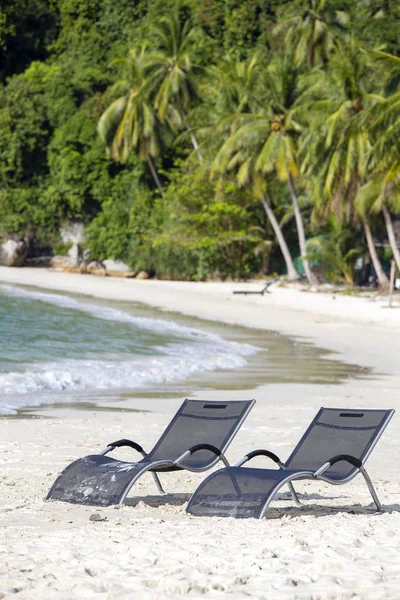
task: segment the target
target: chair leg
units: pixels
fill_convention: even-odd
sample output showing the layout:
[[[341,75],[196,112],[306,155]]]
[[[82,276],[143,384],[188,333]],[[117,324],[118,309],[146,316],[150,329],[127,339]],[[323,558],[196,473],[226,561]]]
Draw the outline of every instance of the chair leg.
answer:
[[[369,476],[367,472],[364,467],[361,467],[360,470],[365,480],[372,497],[377,509],[377,511],[382,512],[383,512],[383,508],[377,495],[373,485]]]
[[[296,492],[292,483],[293,482],[288,482],[288,486],[292,497],[294,501],[297,506],[301,506],[301,503]]]
[[[156,473],[153,472],[152,475],[159,493],[164,494],[166,494],[162,486],[159,478]]]

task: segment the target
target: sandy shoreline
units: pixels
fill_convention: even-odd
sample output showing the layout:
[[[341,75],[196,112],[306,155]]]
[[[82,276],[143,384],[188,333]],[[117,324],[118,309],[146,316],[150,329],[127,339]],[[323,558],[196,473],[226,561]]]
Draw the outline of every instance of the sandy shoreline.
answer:
[[[280,500],[265,521],[189,518],[184,511],[186,498],[203,476],[186,473],[170,474],[163,479],[169,495],[160,505],[150,478],[143,478],[136,490],[143,498],[122,508],[93,509],[42,501],[56,475],[69,461],[104,446],[105,441],[130,436],[150,448],[182,399],[169,400],[168,411],[157,400],[148,406],[156,412],[121,413],[71,409],[41,410],[39,419],[0,419],[0,597],[59,599],[90,598],[206,598],[309,599],[398,599],[400,586],[400,486],[397,463],[400,458],[400,427],[396,415],[367,465],[386,510],[382,516],[374,514],[361,477],[344,488],[309,482],[298,485],[305,505],[299,509],[286,500]],[[0,283],[35,286],[61,292],[79,293],[100,298],[134,301],[193,316],[286,333],[339,353],[340,358],[387,374],[378,379],[354,381],[341,385],[276,384],[240,393],[236,397],[255,397],[258,403],[227,453],[232,462],[254,448],[267,446],[285,458],[320,405],[399,408],[400,310],[384,308],[385,301],[307,293],[289,289],[274,289],[269,296],[232,296],[232,289],[243,289],[243,284],[207,284],[122,280],[50,272],[46,270],[0,268]],[[232,397],[232,392],[208,391],[202,397],[220,399]],[[88,520],[95,511],[108,519],[97,523]],[[131,454],[120,452],[121,458],[131,459]]]

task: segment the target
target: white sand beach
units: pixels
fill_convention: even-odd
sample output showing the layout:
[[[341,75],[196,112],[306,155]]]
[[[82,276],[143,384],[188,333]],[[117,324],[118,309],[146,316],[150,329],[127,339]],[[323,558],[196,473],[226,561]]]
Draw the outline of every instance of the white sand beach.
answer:
[[[54,272],[44,269],[13,269],[0,267],[0,283],[33,286],[61,293],[81,294],[105,299],[137,302],[203,319],[284,333],[331,351],[332,356],[374,370],[369,378],[353,380],[338,385],[286,384],[265,385],[251,390],[224,391],[211,389],[201,393],[201,399],[255,398],[257,403],[226,454],[232,463],[255,448],[269,448],[285,460],[320,406],[351,408],[395,408],[397,412],[366,465],[386,512],[376,514],[361,476],[345,486],[332,486],[319,482],[299,482],[297,486],[303,506],[296,508],[288,497],[278,500],[263,521],[189,517],[185,512],[186,501],[204,475],[182,472],[165,474],[162,479],[168,494],[160,499],[149,474],[139,480],[126,506],[104,508],[84,507],[43,500],[58,473],[75,458],[98,451],[110,441],[128,436],[150,449],[184,398],[170,400],[131,398],[126,405],[140,412],[71,408],[43,408],[27,418],[0,417],[0,598],[65,600],[97,598],[101,600],[182,598],[304,600],[351,599],[398,599],[400,595],[400,481],[398,465],[400,458],[400,306],[396,299],[393,308],[387,308],[387,299],[350,297],[338,294],[307,292],[292,288],[272,288],[272,294],[241,296],[231,294],[234,289],[260,289],[262,284],[172,282],[107,278]],[[121,459],[133,459],[130,449],[117,451]],[[265,466],[265,459],[259,458],[253,465]],[[94,513],[102,520],[89,520]]]

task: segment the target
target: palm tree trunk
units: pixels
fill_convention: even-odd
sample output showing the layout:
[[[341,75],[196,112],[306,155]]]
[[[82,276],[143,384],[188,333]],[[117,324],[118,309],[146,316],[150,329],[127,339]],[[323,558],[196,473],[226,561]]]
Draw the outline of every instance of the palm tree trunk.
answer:
[[[278,241],[279,246],[285,261],[289,281],[293,281],[299,278],[299,275],[296,270],[291,256],[285,239],[282,232],[281,228],[269,203],[266,197],[262,196],[261,200],[263,205],[269,221],[274,231]]]
[[[392,220],[389,211],[383,203],[382,210],[383,214],[387,231],[389,241],[398,270],[400,271],[400,253],[398,249],[394,232]]]
[[[293,179],[291,174],[289,174],[288,182],[292,200],[296,222],[297,229],[301,256],[305,272],[308,282],[312,285],[317,285],[317,279],[314,274],[313,274],[308,261],[305,257],[306,255],[306,239],[305,234],[304,227],[297,195]]]
[[[147,154],[147,159],[152,175],[154,181],[156,185],[159,190],[162,197],[164,197],[164,191],[162,186],[153,160],[150,154]]]
[[[384,290],[387,290],[389,283],[388,279],[382,268],[379,258],[377,254],[371,230],[366,218],[364,216],[363,220],[363,224],[368,246],[370,256],[377,276],[379,287]]]
[[[204,159],[195,136],[191,130],[190,132],[190,126],[191,125],[187,124],[187,129],[188,127],[190,137],[192,142],[192,144],[198,155],[200,162],[203,162]]]
[[[196,151],[199,158],[200,162],[203,162],[204,158],[199,147],[199,145],[195,136],[191,129],[189,122],[185,119],[185,125],[189,133],[192,144],[195,151]]]
[[[196,151],[199,158],[200,162],[203,162],[204,158],[199,147],[199,145],[195,136],[192,130],[189,122],[187,117],[187,113],[183,106],[180,106],[181,116],[186,128],[189,133],[192,144],[195,151]]]

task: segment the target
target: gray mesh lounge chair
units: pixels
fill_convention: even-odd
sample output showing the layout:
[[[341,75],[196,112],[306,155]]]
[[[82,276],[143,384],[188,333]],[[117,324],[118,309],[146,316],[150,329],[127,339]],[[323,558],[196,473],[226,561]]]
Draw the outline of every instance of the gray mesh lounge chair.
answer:
[[[382,508],[371,481],[364,467],[366,461],[394,413],[394,410],[354,410],[321,408],[287,461],[283,464],[275,454],[267,450],[256,450],[248,454],[234,466],[221,469],[208,476],[195,491],[187,506],[187,512],[197,516],[210,516],[249,517],[262,518],[277,493],[284,485],[288,485],[295,503],[300,504],[292,484],[292,480],[309,479],[318,479],[333,484],[344,484],[352,480],[358,473],[362,474],[378,510]],[[278,465],[278,469],[249,468],[241,466],[256,456],[266,456]]]
[[[270,294],[269,287],[281,280],[281,276],[272,280],[268,281],[264,287],[262,289],[258,290],[237,290],[233,291],[233,294],[237,294],[247,295],[258,294],[263,295],[267,293]]]
[[[164,492],[156,472],[165,472],[183,469],[200,472],[208,470],[220,460],[229,467],[224,453],[255,403],[256,400],[219,402],[191,400],[185,400],[180,408],[153,449],[147,454],[138,443],[124,439],[111,443],[99,454],[87,456],[77,460],[66,467],[56,480],[48,494],[47,499],[62,500],[72,503],[103,506],[122,504],[134,483],[147,471],[151,471],[159,492]],[[142,454],[143,458],[138,462],[123,462],[104,455],[121,446],[128,446]]]

